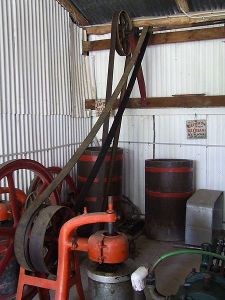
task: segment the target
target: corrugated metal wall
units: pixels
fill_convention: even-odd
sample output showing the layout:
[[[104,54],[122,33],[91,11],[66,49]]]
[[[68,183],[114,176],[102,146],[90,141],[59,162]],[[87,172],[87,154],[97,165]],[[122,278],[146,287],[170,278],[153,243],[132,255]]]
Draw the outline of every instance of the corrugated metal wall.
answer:
[[[86,80],[87,71],[86,61],[82,59],[81,50],[82,31],[71,22],[69,15],[55,0],[34,0],[30,1],[22,0],[0,0],[0,130],[1,134],[0,151],[0,159],[1,163],[10,159],[25,158],[35,159],[46,166],[63,166],[71,156],[74,151],[86,136],[91,126],[91,120],[84,112],[84,100],[88,95],[86,91],[92,91]],[[30,182],[30,175],[24,176],[24,180],[18,179],[24,187]]]
[[[146,82],[147,94],[149,97],[170,96],[174,94],[199,93],[203,93],[210,95],[225,94],[225,68],[221,67],[225,65],[225,57],[224,53],[225,43],[225,38],[223,39],[183,43],[174,43],[162,45],[156,45],[148,47],[142,65]],[[97,89],[97,95],[98,99],[104,99],[107,76],[108,50],[91,52],[94,57],[95,63],[95,74]],[[114,86],[115,87],[123,71],[124,58],[116,55],[115,63]],[[132,97],[140,97],[137,83],[132,93]],[[92,36],[91,40],[96,40],[97,36]],[[103,38],[109,37],[109,35],[104,35]]]
[[[155,145],[154,158],[186,158],[195,160],[196,170],[196,188],[202,188],[217,189],[225,191],[225,138],[224,134],[225,118],[225,108],[190,109],[146,109],[132,110],[127,109],[124,116],[120,138],[120,145],[125,151],[124,186],[124,191],[144,212],[144,160],[153,157],[153,145]],[[143,67],[147,88],[147,96],[170,96],[174,94],[195,93],[204,93],[208,95],[225,95],[225,39],[217,40],[160,45],[148,47],[143,62]],[[105,98],[105,90],[107,74],[108,51],[93,52],[95,63],[95,72],[98,98]],[[185,122],[192,119],[207,119],[207,139],[197,140],[187,140]],[[115,83],[117,82],[123,68],[123,58],[117,57],[115,68]],[[140,97],[138,89],[136,84],[133,93],[133,97]]]

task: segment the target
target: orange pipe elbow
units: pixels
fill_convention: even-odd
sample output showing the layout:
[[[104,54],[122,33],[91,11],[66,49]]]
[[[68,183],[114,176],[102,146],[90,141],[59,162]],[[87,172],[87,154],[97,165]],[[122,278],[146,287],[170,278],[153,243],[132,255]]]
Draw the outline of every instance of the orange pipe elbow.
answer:
[[[73,218],[68,221],[64,224],[63,225],[60,231],[59,240],[59,247],[64,247],[67,243],[67,245],[71,246],[71,241],[73,233],[77,230],[77,228],[83,225],[89,224],[100,223],[112,223],[116,222],[117,217],[115,212],[110,213],[106,212],[98,212],[96,213],[90,213],[81,215]]]

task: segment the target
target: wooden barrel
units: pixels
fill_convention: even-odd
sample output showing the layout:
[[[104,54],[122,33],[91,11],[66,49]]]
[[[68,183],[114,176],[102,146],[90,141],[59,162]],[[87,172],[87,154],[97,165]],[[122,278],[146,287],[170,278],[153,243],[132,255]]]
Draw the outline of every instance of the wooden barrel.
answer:
[[[150,159],[145,161],[145,214],[146,212],[145,221],[145,230],[148,237],[153,239],[165,241],[173,241],[184,240],[185,228],[186,202],[189,197],[193,194],[193,160],[173,159]]]
[[[87,180],[89,174],[94,165],[95,162],[101,149],[100,147],[88,147],[78,161],[77,170],[77,183],[78,191],[80,191]],[[123,150],[118,147],[114,165],[111,183],[111,187],[109,193],[109,195],[113,197],[115,207],[118,207],[118,201],[120,200],[122,192],[122,178],[123,156]],[[96,212],[97,207],[96,206],[97,197],[102,188],[99,184],[99,175],[102,169],[100,169],[96,177],[82,206],[86,206],[89,212]],[[109,179],[109,168],[111,160],[111,150],[110,148],[104,160],[103,164],[105,168],[105,175],[103,184],[106,185]]]

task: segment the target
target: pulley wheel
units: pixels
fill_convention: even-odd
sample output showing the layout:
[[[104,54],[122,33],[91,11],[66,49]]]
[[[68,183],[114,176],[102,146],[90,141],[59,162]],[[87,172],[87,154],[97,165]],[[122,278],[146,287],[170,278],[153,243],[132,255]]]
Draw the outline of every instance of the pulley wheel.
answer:
[[[118,14],[117,18],[117,22],[116,41],[116,50],[119,55],[123,56],[127,56],[131,53],[130,44],[129,38],[132,31],[132,23],[126,11],[120,11]]]
[[[40,177],[43,183],[43,189],[47,187],[51,182],[53,178],[46,168],[42,165],[34,160],[24,159],[15,160],[9,161],[5,163],[0,166],[0,180],[6,178],[7,180],[9,191],[9,202],[12,210],[12,214],[14,223],[14,228],[16,228],[21,216],[21,206],[17,199],[18,197],[16,193],[17,190],[15,184],[14,178],[16,173],[20,170],[27,170],[33,172]],[[26,235],[21,236],[15,234],[14,247],[15,254],[18,262],[25,268],[30,269],[29,258],[27,254],[27,247],[25,247],[25,251],[20,250],[23,243],[27,246],[29,239],[29,229]],[[49,198],[45,200],[45,205],[50,204],[55,204],[55,205],[59,203],[59,196],[57,191],[54,191]],[[35,219],[36,213],[31,217]]]

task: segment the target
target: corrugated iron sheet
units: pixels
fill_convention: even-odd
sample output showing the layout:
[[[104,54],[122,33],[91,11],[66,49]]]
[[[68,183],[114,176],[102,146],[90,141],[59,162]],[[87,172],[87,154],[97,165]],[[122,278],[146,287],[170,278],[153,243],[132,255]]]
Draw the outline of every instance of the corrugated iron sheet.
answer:
[[[72,108],[72,112],[73,116],[82,117],[86,116],[85,105],[85,99],[92,98],[96,98],[96,88],[95,83],[93,80],[94,76],[93,71],[91,65],[93,64],[90,60],[89,56],[82,56],[82,29],[77,26],[70,20],[70,72],[71,88]]]
[[[106,0],[95,0],[97,1],[88,0],[84,1],[80,0],[71,0],[78,9],[85,17],[89,22],[91,24],[98,24],[110,22],[112,18],[113,12],[120,10],[126,10],[131,18],[137,17],[148,16],[161,16],[172,15],[178,12],[175,0],[160,0],[156,1],[152,0],[143,0],[139,1],[133,0],[114,0],[110,1]]]
[[[113,13],[119,10],[126,10],[131,18],[146,17],[156,17],[169,16],[181,13],[178,8],[176,4],[175,0],[138,0],[140,1],[132,0],[95,0],[97,1],[88,0],[84,1],[80,0],[70,0],[85,17],[88,20],[90,25],[106,23],[111,22]],[[225,7],[225,2],[222,0],[187,0],[189,6],[190,12],[217,10],[224,9]]]
[[[217,10],[224,9],[225,7],[225,2],[222,0],[188,0],[188,3],[191,11],[196,11],[213,10]]]
[[[1,80],[2,84],[1,93],[2,103],[1,111],[4,113],[12,113],[70,114],[71,108],[69,77],[69,18],[67,13],[54,1],[9,1],[3,0],[0,4],[0,24]]]
[[[124,168],[124,191],[134,203],[144,210],[145,197],[144,178],[144,160],[150,158],[187,158],[195,161],[195,176],[196,188],[211,188],[225,191],[224,171],[225,159],[225,139],[224,135],[225,117],[225,109],[221,108],[195,109],[148,109],[126,110],[122,125],[120,140],[120,145],[124,150],[125,157]],[[142,65],[146,82],[148,96],[169,96],[173,94],[194,93],[205,93],[209,95],[225,95],[225,62],[224,39],[217,40],[150,46],[147,51]],[[107,72],[104,62],[108,62],[108,51],[97,51],[93,53],[95,63],[95,70],[98,98],[105,98],[105,80]],[[188,140],[186,136],[186,120],[207,119],[207,139],[197,140]],[[117,57],[115,65],[115,85],[118,80],[123,68],[123,59]],[[134,97],[140,97],[137,84],[132,93]],[[153,133],[153,125],[155,121],[155,133]],[[153,138],[155,134],[155,143]]]
[[[0,163],[13,159],[22,158],[34,159],[47,166],[57,165],[63,167],[74,151],[87,135],[91,126],[91,119],[87,117],[84,111],[84,100],[91,88],[87,86],[89,81],[85,80],[89,75],[85,63],[81,64],[81,30],[71,22],[69,15],[55,0],[35,0],[31,1],[21,0],[1,0],[0,5],[0,138]],[[20,187],[24,188],[28,186],[33,175],[29,173],[19,172],[14,178]],[[80,74],[78,80],[74,84],[71,73],[76,64],[76,73]],[[71,35],[75,40],[71,43]],[[82,84],[82,89],[77,88]]]
[[[225,69],[220,66],[225,65],[225,36],[224,39],[194,42],[158,45],[148,47],[143,60],[142,66],[146,82],[147,96],[151,97],[166,96],[171,96],[175,94],[202,93],[209,95],[225,94]],[[95,62],[95,77],[97,88],[97,98],[101,99],[105,99],[105,94],[107,75],[107,67],[109,52],[108,50],[92,52]],[[124,58],[116,55],[115,63],[114,88],[118,82],[123,71],[124,63]],[[132,97],[141,97],[136,83],[132,93]],[[96,36],[92,36],[92,40],[96,39]]]

